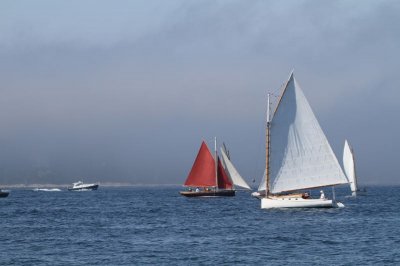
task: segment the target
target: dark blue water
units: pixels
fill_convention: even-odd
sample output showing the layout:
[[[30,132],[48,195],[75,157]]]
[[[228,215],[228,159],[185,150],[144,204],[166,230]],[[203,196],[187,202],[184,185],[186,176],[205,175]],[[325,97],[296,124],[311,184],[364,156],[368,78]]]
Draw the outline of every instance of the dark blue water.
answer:
[[[160,187],[101,188],[97,191],[81,192],[36,192],[29,190],[12,190],[8,198],[0,199],[0,265],[168,265],[248,265],[252,264],[271,265],[400,265],[400,187],[369,187],[368,196],[353,198],[344,198],[347,189],[337,193],[346,207],[338,209],[261,210],[259,201],[245,192],[239,192],[235,198],[186,198],[178,195],[179,187]]]

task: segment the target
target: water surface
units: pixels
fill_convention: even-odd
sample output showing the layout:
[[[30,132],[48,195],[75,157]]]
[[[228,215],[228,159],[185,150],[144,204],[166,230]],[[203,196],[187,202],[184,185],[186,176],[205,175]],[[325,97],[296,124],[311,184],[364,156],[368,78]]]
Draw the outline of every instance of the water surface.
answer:
[[[338,196],[347,207],[338,209],[313,209],[261,210],[259,200],[251,197],[248,192],[238,192],[235,198],[186,198],[179,195],[180,187],[160,186],[156,187],[101,188],[97,191],[77,192],[49,192],[18,189],[12,191],[8,198],[0,199],[0,265],[187,265],[248,265],[252,264],[271,265],[293,264],[298,265],[400,265],[400,187],[370,187],[367,196],[352,198],[343,197],[349,192],[347,188],[337,191]]]

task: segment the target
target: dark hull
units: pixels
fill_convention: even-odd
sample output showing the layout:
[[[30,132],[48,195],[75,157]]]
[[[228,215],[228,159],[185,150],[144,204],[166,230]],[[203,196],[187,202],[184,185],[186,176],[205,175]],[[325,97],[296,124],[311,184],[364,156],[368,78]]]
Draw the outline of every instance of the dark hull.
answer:
[[[187,197],[226,197],[235,196],[235,191],[233,190],[219,190],[217,191],[198,191],[200,192],[192,191],[181,191],[180,194]]]
[[[9,193],[9,192],[0,191],[0,197],[8,197]]]
[[[94,185],[92,186],[88,186],[80,188],[68,188],[69,191],[73,191],[86,190],[96,190],[98,189],[98,185]]]

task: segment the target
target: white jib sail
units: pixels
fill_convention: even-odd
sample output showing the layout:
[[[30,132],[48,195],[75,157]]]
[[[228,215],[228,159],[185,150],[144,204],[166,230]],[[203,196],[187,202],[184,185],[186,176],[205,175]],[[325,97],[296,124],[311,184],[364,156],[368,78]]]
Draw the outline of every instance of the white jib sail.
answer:
[[[343,154],[343,162],[344,170],[348,178],[350,185],[351,191],[356,193],[357,189],[357,183],[355,169],[355,165],[353,152],[350,146],[347,141],[346,139],[345,142]]]
[[[271,133],[270,150],[270,176],[272,181],[271,192],[276,193],[318,187],[349,183],[344,174],[311,108],[300,87],[296,81],[292,73],[287,84],[271,122],[270,135]]]
[[[262,177],[261,181],[258,187],[258,191],[266,191],[266,171],[264,171],[264,173]]]
[[[222,160],[226,170],[228,174],[235,186],[237,186],[248,189],[251,189],[247,183],[246,183],[233,165],[231,161],[228,158],[228,157],[223,149],[221,147]]]

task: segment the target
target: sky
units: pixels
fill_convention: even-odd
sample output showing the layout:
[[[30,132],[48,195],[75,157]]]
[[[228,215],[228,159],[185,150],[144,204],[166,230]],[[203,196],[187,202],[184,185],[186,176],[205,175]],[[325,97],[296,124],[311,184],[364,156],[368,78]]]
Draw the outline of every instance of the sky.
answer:
[[[292,69],[312,107],[336,155],[341,163],[344,140],[348,139],[355,152],[357,169],[361,184],[400,185],[398,170],[400,94],[398,87],[400,80],[398,72],[400,39],[398,18],[400,1],[285,1],[209,0],[65,1],[44,0],[30,1],[2,0],[0,4],[0,184],[66,184],[82,179],[89,182],[144,184],[182,184],[186,178],[202,141],[207,141],[212,148],[214,135],[228,146],[234,164],[246,180],[260,179],[265,165],[265,126],[266,96],[268,92],[276,93]]]

